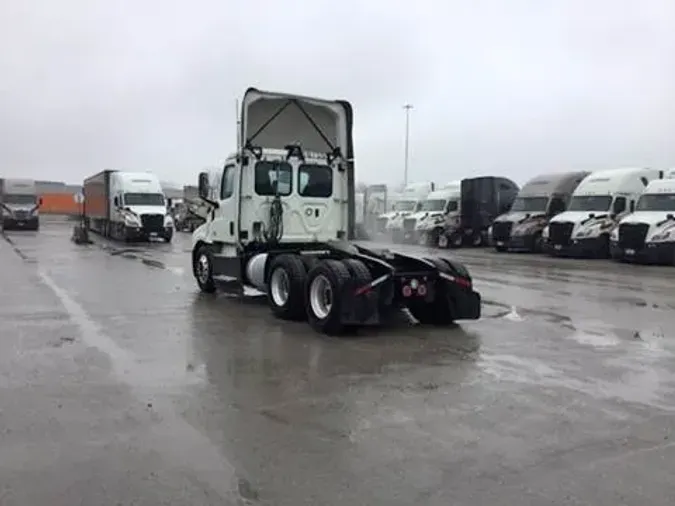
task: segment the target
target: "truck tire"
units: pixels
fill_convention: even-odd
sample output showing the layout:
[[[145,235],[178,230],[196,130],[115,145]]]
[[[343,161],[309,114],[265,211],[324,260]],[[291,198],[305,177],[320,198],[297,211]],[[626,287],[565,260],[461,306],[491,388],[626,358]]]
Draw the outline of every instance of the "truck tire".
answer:
[[[290,254],[280,254],[273,259],[269,270],[269,278],[267,282],[267,299],[271,310],[276,317],[281,319],[298,321],[304,319],[306,311],[304,297],[306,270],[305,266],[299,256]]]
[[[373,315],[379,311],[381,315],[385,308],[380,308],[380,302],[377,292],[371,290],[354,297],[356,297],[354,312],[357,318],[361,321],[366,321],[373,317]],[[373,281],[372,273],[365,263],[357,259],[345,259],[343,262],[347,268],[351,276],[351,293],[355,293],[356,289],[367,285]]]
[[[169,243],[171,243],[173,235],[173,232],[171,232],[169,233],[164,235],[163,238],[164,242]]]
[[[216,290],[216,286],[213,277],[213,263],[211,254],[206,247],[201,246],[193,257],[193,273],[197,281],[200,290],[205,293],[214,293]]]
[[[322,260],[308,273],[306,283],[306,307],[308,322],[315,331],[329,335],[341,335],[348,329],[342,322],[341,316],[344,300],[345,289],[350,283],[350,272],[345,264],[336,260]]]
[[[501,253],[506,252],[508,248],[505,246],[495,246],[495,251]]]

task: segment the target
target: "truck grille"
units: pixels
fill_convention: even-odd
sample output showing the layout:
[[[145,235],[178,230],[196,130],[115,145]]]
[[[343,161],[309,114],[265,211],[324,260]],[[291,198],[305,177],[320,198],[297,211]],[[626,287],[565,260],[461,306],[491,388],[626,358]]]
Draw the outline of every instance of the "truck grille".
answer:
[[[416,218],[405,218],[403,222],[403,229],[410,232],[414,231],[415,226],[416,222]]]
[[[570,242],[572,231],[573,231],[574,223],[568,222],[555,222],[549,224],[549,240],[552,244],[559,245],[568,245]]]
[[[28,219],[29,215],[27,211],[15,211],[14,213],[15,219],[20,220],[24,220]]]
[[[146,214],[141,216],[142,225],[144,230],[148,232],[158,232],[163,231],[164,227],[164,215],[158,214]]]
[[[508,241],[510,237],[513,224],[514,223],[506,221],[504,222],[497,222],[493,223],[492,228],[492,232],[493,240],[498,241]]]
[[[619,246],[624,249],[630,249],[639,250],[643,248],[645,243],[645,239],[649,228],[649,224],[637,223],[632,223],[630,224],[621,224],[619,227]]]

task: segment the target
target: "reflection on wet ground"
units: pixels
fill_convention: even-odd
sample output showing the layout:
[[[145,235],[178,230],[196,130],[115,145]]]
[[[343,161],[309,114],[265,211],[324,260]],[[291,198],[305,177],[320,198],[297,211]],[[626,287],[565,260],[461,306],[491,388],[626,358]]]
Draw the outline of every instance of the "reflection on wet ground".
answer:
[[[12,233],[0,246],[4,285],[18,288],[3,292],[0,314],[4,328],[14,329],[0,360],[0,386],[4,387],[0,416],[3,452],[0,475],[9,477],[0,504],[73,503],[74,496],[88,504],[104,504],[102,497],[148,505],[171,499],[174,504],[365,504],[409,505],[618,504],[675,504],[669,466],[675,464],[671,435],[675,402],[673,326],[675,319],[675,271],[666,267],[627,266],[608,262],[551,259],[529,255],[500,255],[482,249],[445,253],[466,262],[485,301],[483,319],[446,329],[431,329],[402,323],[343,340],[316,335],[305,324],[276,321],[258,299],[243,301],[198,295],[189,267],[189,236],[178,234],[174,243],[124,246],[101,242],[87,246],[73,245],[66,225],[49,224],[38,233]],[[100,487],[82,479],[98,472]],[[424,248],[404,247],[411,252],[428,254]],[[55,460],[58,447],[59,469],[46,466]]]

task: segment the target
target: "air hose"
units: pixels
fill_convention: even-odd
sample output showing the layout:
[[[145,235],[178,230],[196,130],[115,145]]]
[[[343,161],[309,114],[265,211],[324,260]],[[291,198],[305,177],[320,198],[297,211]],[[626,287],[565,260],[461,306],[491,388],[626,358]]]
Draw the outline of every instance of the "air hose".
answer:
[[[265,232],[265,238],[267,242],[274,243],[280,242],[283,236],[283,207],[280,196],[276,195],[271,202],[269,214],[269,220],[267,229]]]

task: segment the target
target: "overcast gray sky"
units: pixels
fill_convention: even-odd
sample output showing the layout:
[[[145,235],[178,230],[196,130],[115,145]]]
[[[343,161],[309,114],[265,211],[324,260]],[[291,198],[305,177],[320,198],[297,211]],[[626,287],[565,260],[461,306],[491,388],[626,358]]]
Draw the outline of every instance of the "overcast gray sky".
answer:
[[[370,182],[399,182],[403,175],[404,103],[412,102],[410,180],[443,182],[473,174],[508,176],[520,183],[540,172],[632,166],[675,167],[675,2],[671,0],[370,0],[283,0],[182,0],[1,0],[0,11],[0,174],[77,182],[103,168],[149,169],[170,180],[190,184],[202,168],[219,164],[235,146],[235,100],[249,87],[350,100],[355,108],[356,178]]]

